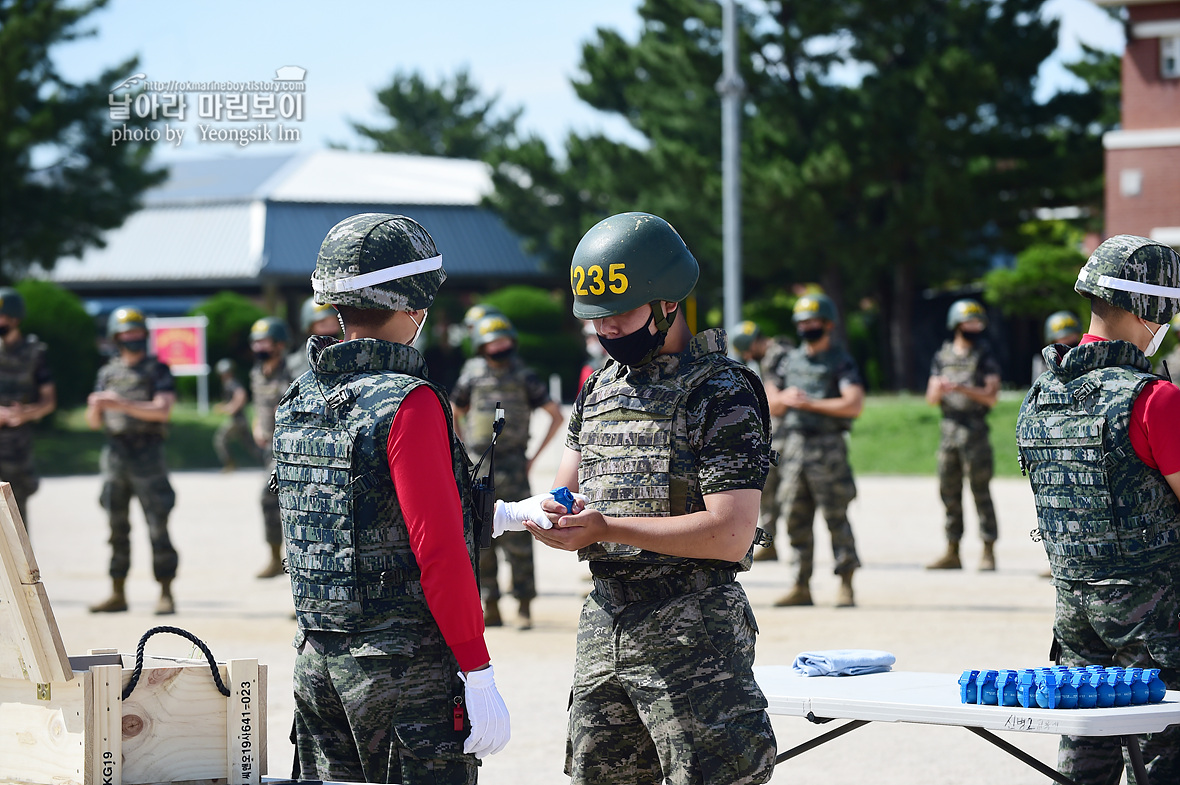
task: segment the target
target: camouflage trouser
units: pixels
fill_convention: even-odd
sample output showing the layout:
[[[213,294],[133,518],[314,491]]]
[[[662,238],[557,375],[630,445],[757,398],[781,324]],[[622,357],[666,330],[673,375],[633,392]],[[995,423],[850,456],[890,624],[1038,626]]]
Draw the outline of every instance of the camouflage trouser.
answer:
[[[243,417],[230,417],[220,424],[215,433],[213,440],[213,445],[220,462],[224,466],[234,463],[230,448],[231,443],[236,442],[242,445],[251,457],[256,457],[258,453],[248,421]]]
[[[851,526],[847,516],[847,507],[856,496],[856,489],[848,457],[844,433],[809,435],[789,431],[784,438],[776,440],[780,452],[778,502],[786,518],[786,528],[792,550],[792,562],[798,583],[809,581],[813,571],[814,532],[813,525],[817,505],[821,511],[829,529],[835,563],[834,574],[842,575],[860,567]]]
[[[99,502],[108,511],[111,534],[112,554],[109,571],[112,578],[126,578],[130,567],[130,502],[133,495],[139,499],[148,525],[153,551],[153,572],[157,580],[172,579],[176,573],[178,556],[170,540],[167,528],[169,514],[175,503],[175,495],[169,481],[162,440],[138,442],[132,446],[113,441],[104,446],[99,464],[104,480]]]
[[[498,565],[497,550],[502,551],[510,567],[513,596],[519,600],[533,599],[536,595],[533,550],[534,538],[527,532],[507,532],[492,541],[494,546],[480,551],[480,575],[481,593],[484,600],[498,600],[501,594],[497,579]],[[517,501],[531,496],[527,475],[527,462],[524,452],[507,452],[503,455],[496,453],[495,497],[510,501]]]
[[[381,783],[475,785],[478,761],[461,750],[471,727],[467,721],[461,731],[454,730],[454,707],[464,694],[458,666],[436,626],[362,633],[310,632],[299,645],[294,670],[295,718],[296,778]]]
[[[580,618],[567,739],[566,773],[574,783],[626,783],[630,785],[738,785],[767,782],[773,773],[776,742],[766,708],[767,702],[752,676],[756,624],[742,586],[735,582],[672,598],[614,606],[594,592],[587,598]]]
[[[1055,580],[1057,601],[1054,633],[1062,648],[1061,664],[1073,666],[1091,665],[1158,668],[1168,689],[1180,689],[1180,631],[1176,625],[1180,614],[1180,565],[1151,571],[1131,579],[1115,579],[1093,582]],[[1117,737],[1086,737],[1062,736],[1057,769],[1082,785],[1117,785],[1124,768],[1124,756]],[[1140,747],[1151,783],[1180,783],[1180,726],[1173,726],[1161,732],[1140,737]],[[1136,783],[1128,762],[1126,768],[1129,783]]]
[[[945,533],[949,542],[956,543],[962,539],[964,530],[962,492],[963,479],[965,473],[974,498],[980,523],[980,537],[985,542],[994,542],[998,535],[997,523],[989,485],[993,472],[993,455],[987,422],[984,418],[962,421],[943,417],[940,426],[941,437],[938,455],[938,467],[940,495],[946,511]]]
[[[265,540],[269,545],[278,545],[282,543],[282,529],[279,503],[277,494],[271,491],[269,485],[271,474],[274,469],[274,460],[272,450],[266,449],[263,456],[263,482],[260,497]]]
[[[27,451],[7,451],[0,445],[0,482],[9,482],[20,514],[27,530],[29,524],[27,503],[29,497],[39,488],[39,477],[36,470],[31,449]]]

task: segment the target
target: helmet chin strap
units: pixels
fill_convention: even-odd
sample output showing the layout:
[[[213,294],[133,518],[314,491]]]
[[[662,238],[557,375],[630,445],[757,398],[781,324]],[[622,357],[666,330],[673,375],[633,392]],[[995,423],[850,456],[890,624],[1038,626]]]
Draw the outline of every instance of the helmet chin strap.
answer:
[[[658,331],[666,334],[673,324],[680,309],[678,307],[668,315],[664,314],[661,304],[662,300],[656,300],[649,303],[654,319],[654,323]]]

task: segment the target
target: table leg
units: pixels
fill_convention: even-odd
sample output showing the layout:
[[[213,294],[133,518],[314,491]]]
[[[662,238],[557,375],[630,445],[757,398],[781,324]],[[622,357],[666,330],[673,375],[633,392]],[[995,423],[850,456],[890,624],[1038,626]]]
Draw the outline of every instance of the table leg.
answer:
[[[1120,737],[1120,741],[1127,751],[1138,785],[1150,785],[1146,772],[1138,737],[1133,735]]]
[[[860,727],[869,723],[864,720],[855,720],[814,738],[778,755],[775,760],[775,764],[777,765]]]
[[[1063,785],[1079,785],[1075,781],[1061,774],[1030,755],[1024,751],[1012,745],[996,736],[989,731],[982,728],[963,726],[969,731],[977,735],[1015,757],[1044,775]]]

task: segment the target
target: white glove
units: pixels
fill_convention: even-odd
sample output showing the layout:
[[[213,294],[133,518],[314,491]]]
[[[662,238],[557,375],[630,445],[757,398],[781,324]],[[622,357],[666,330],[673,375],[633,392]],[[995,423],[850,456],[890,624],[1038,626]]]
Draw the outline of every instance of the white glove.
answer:
[[[506,706],[495,685],[493,669],[490,665],[484,669],[458,674],[465,684],[465,702],[472,730],[464,745],[464,753],[472,754],[481,759],[502,750],[510,739],[510,717]]]
[[[493,523],[493,537],[498,537],[506,531],[526,531],[522,521],[529,520],[533,521],[543,529],[551,529],[552,525],[541,505],[542,501],[553,498],[552,492],[545,492],[517,502],[496,501]],[[589,502],[589,497],[579,493],[573,493],[573,497],[580,500],[585,504]]]

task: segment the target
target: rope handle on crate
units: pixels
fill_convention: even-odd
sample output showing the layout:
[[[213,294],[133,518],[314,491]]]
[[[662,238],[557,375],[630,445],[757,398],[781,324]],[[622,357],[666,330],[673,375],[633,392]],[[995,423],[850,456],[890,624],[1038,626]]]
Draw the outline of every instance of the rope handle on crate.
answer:
[[[221,677],[212,653],[204,642],[191,633],[178,627],[166,626],[159,626],[149,629],[141,638],[137,647],[135,667],[127,687],[123,690],[122,699],[126,700],[136,687],[141,675],[143,664],[145,646],[148,639],[157,633],[164,632],[179,635],[189,640],[201,649],[209,664],[214,681],[220,693],[226,697],[230,696],[231,692],[225,685]]]

